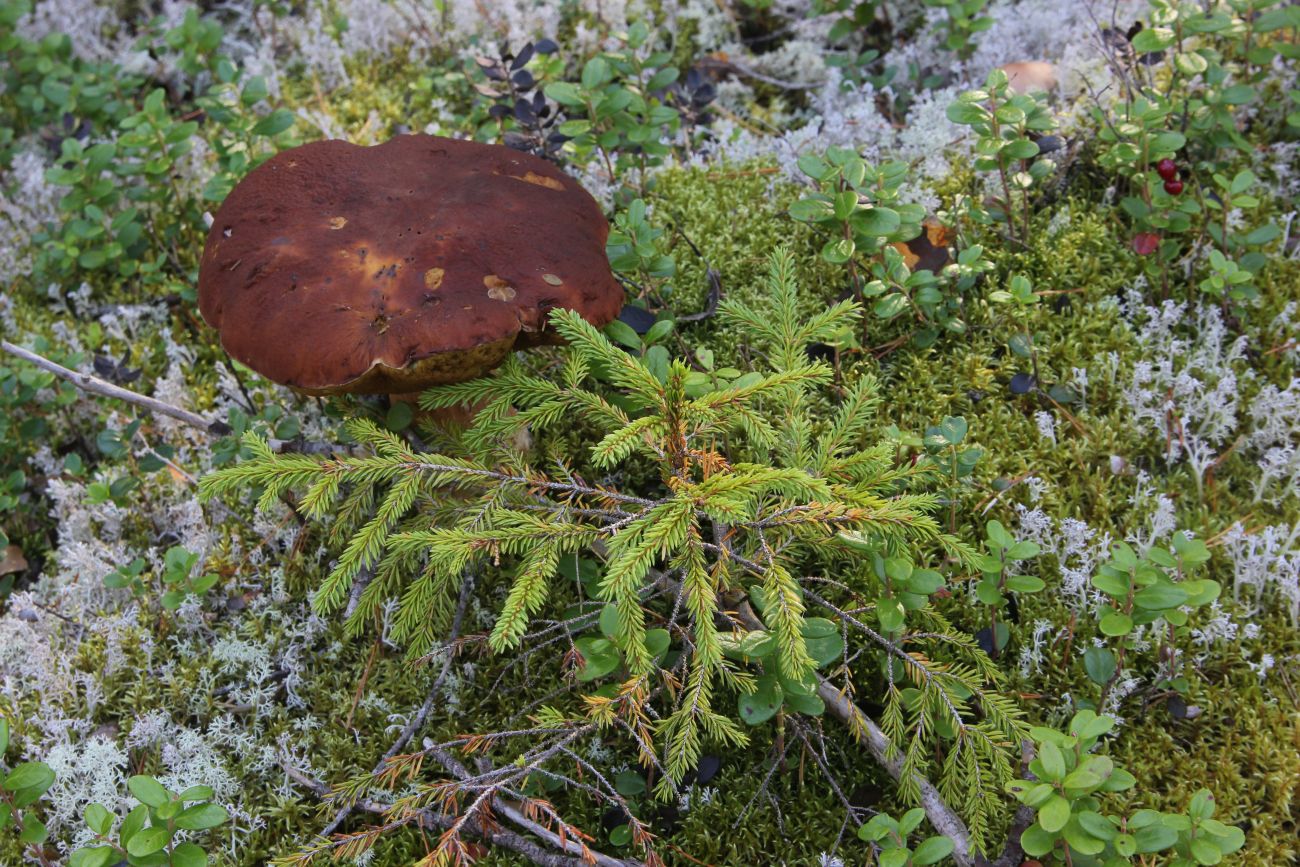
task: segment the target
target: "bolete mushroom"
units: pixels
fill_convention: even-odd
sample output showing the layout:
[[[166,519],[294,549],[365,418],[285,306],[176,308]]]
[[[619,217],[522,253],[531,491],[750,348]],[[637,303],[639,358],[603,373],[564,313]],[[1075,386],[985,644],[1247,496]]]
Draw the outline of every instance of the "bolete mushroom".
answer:
[[[1055,68],[1052,64],[1041,61],[1019,61],[1005,64],[1000,67],[1008,76],[1008,82],[1012,91],[1022,94],[1054,91],[1058,82]]]
[[[199,306],[205,320],[219,331],[222,346],[235,359],[272,380],[308,394],[371,393],[400,394],[480,376],[500,364],[513,349],[559,341],[547,324],[552,308],[574,309],[598,328],[617,317],[625,297],[608,264],[604,246],[609,227],[598,204],[576,181],[541,159],[504,147],[424,135],[404,135],[370,148],[330,139],[283,151],[254,170],[234,188],[215,215],[199,269]]]

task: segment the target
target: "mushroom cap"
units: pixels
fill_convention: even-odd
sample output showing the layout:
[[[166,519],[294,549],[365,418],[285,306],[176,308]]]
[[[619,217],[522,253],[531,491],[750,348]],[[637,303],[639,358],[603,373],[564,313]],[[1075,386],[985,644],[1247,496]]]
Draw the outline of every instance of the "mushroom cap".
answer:
[[[1052,92],[1058,84],[1056,69],[1052,64],[1041,61],[1019,61],[1005,64],[1000,67],[1008,76],[1010,88],[1016,93],[1025,94],[1043,91]]]
[[[609,227],[598,204],[577,182],[544,160],[505,147],[424,135],[404,135],[370,148],[336,140],[314,142],[282,152],[252,171],[230,193],[217,212],[206,243],[199,274],[199,307],[231,356],[270,379],[310,394],[409,392],[477,377],[498,366],[514,348],[559,341],[547,324],[552,308],[571,308],[599,327],[616,318],[625,296],[611,272],[604,249]]]

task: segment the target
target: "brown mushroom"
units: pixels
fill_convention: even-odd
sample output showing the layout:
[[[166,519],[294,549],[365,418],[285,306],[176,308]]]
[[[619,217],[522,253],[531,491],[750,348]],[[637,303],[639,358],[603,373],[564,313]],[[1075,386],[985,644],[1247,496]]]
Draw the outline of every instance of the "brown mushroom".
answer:
[[[254,170],[234,188],[216,214],[202,258],[199,279],[199,308],[231,356],[272,380],[309,394],[404,393],[476,377],[498,366],[513,349],[559,341],[547,324],[552,308],[575,309],[596,326],[616,318],[625,298],[604,254],[609,226],[595,200],[574,180],[541,159],[503,147],[423,135],[405,135],[370,148],[335,140],[316,142],[282,152]]]
[[[1038,92],[1050,92],[1056,89],[1058,81],[1055,67],[1049,63],[1041,61],[1019,61],[1005,64],[1000,67],[1007,75],[1010,88],[1017,93],[1024,94]]]

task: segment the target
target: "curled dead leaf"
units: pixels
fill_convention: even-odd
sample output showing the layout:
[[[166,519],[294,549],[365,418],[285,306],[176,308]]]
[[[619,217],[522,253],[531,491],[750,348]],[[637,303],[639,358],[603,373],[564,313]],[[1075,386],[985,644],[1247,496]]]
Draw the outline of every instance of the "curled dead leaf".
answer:
[[[0,575],[3,575],[25,571],[29,565],[20,547],[14,544],[10,544],[3,549],[3,557],[0,557]]]

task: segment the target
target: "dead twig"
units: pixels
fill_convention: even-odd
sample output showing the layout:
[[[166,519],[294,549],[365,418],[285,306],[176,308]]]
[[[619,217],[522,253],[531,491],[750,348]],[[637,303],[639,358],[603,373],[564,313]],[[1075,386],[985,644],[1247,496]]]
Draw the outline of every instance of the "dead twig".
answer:
[[[520,854],[539,867],[590,867],[590,863],[580,858],[557,854],[546,849],[527,837],[506,830],[470,830],[474,835],[487,842]],[[327,785],[310,777],[282,761],[281,766],[289,777],[319,797],[326,798],[330,796],[330,790]],[[425,809],[419,816],[422,824],[446,830],[456,823],[456,817]],[[368,813],[384,816],[389,809],[386,805],[367,799],[360,799],[355,806]]]
[[[403,750],[423,725],[428,716],[448,674],[455,656],[455,646],[460,634],[465,612],[474,584],[472,577],[468,577],[462,582],[457,606],[448,635],[445,658],[441,669],[429,689],[426,699],[415,715],[404,727],[397,738],[373,769],[372,774],[379,774],[384,768],[388,761]],[[351,813],[353,806],[349,805],[342,808],[321,832],[321,837],[329,837]]]
[[[491,807],[513,823],[535,834],[554,846],[581,859],[581,863],[598,867],[645,867],[644,862],[613,858],[583,845],[578,841],[557,834],[525,816],[520,807],[511,801],[496,797]],[[426,751],[453,776],[462,781],[472,779],[470,771],[456,758],[441,748],[434,746]]]
[[[0,349],[26,361],[69,382],[82,391],[108,398],[120,400],[140,407],[154,414],[167,416],[214,435],[223,436],[231,433],[229,426],[220,421],[210,421],[198,414],[118,386],[92,375],[74,371],[33,352],[0,339]]]

